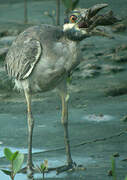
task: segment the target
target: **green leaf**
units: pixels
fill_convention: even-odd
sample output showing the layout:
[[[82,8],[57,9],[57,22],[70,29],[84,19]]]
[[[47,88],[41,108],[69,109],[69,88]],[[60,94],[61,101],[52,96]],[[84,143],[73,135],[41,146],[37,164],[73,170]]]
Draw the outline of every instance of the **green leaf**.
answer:
[[[14,175],[21,169],[24,159],[24,154],[18,153],[14,161],[13,162],[12,166]]]
[[[70,9],[72,6],[72,0],[62,0],[63,3],[66,8]]]
[[[77,5],[79,2],[79,0],[62,0],[63,3],[66,8],[71,10],[75,9]]]
[[[5,148],[4,150],[4,154],[6,158],[10,161],[12,161],[12,156],[13,154],[9,148]]]
[[[114,180],[118,179],[116,177],[116,166],[115,159],[112,155],[112,170],[113,180]]]
[[[0,169],[4,174],[11,176],[11,171],[6,170],[4,169]]]
[[[46,168],[44,164],[42,163],[40,166],[40,167],[43,172]]]
[[[12,160],[13,162],[19,153],[19,151],[15,151],[17,152],[14,152],[11,158],[12,158]]]
[[[126,175],[125,180],[127,180],[127,176]]]
[[[75,9],[79,2],[79,0],[75,0],[72,5],[72,10]]]

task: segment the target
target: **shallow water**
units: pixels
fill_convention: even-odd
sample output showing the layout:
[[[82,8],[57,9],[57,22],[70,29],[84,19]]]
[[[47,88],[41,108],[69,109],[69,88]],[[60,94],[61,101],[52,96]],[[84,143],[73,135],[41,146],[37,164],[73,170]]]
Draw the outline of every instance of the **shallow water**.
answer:
[[[101,109],[100,105],[95,102],[96,106],[90,103],[88,108],[84,111],[82,108],[78,109],[70,108],[70,118],[69,125],[71,146],[81,143],[85,141],[86,142],[105,137],[109,137],[113,135],[117,134],[125,129],[126,124],[122,123],[119,119],[119,112],[116,113],[115,109],[119,109],[120,105],[120,98],[118,103],[114,102],[113,107],[111,112],[108,108],[106,114],[100,115],[99,116],[99,112],[103,114],[105,109],[105,105],[101,104]],[[126,134],[123,134],[123,136],[118,137],[105,141],[101,141],[97,143],[87,144],[76,148],[72,148],[72,153],[73,159],[77,164],[81,164],[85,166],[88,170],[82,172],[82,171],[70,173],[63,173],[57,176],[55,171],[50,173],[46,174],[46,178],[60,178],[64,179],[68,178],[72,179],[75,177],[81,176],[80,180],[84,177],[90,177],[90,170],[96,169],[95,172],[104,176],[104,179],[108,179],[108,177],[104,175],[106,169],[110,169],[111,163],[110,157],[111,157],[113,153],[118,152],[121,156],[117,158],[118,164],[118,172],[122,170],[124,172],[119,174],[119,177],[124,177],[126,174],[126,163],[122,162],[121,160],[126,158]],[[59,148],[64,147],[63,138],[63,130],[60,122],[58,118],[60,114],[55,112],[51,110],[50,115],[49,113],[37,114],[35,112],[36,125],[35,123],[33,146],[33,150],[34,164],[36,165],[41,163],[44,159],[48,159],[49,167],[54,167],[64,165],[66,161],[65,152],[60,150],[54,151],[55,147]],[[24,125],[25,120],[24,118],[24,114],[18,114],[14,114],[15,118],[9,114],[4,115],[1,119],[2,122],[4,120],[3,126],[0,127],[0,140],[3,144],[0,145],[0,156],[3,157],[3,151],[4,147],[9,147],[13,151],[19,150],[21,152],[26,154],[28,149],[24,147],[23,139],[26,139],[25,135],[26,128],[24,129]],[[17,180],[20,180],[20,178],[27,179],[26,175],[18,174],[16,177]],[[8,162],[2,161],[0,167],[8,167]],[[18,122],[16,122],[19,118],[24,121],[20,124],[20,127],[17,132],[17,127],[19,126]],[[0,173],[0,177],[3,179],[7,179],[8,177]],[[10,110],[14,108],[13,102],[9,104]],[[3,134],[4,122],[6,129],[6,133]],[[16,128],[16,133],[10,135],[11,129],[12,129],[13,133]],[[45,100],[44,106],[42,102],[43,110],[47,104]],[[119,110],[122,114],[122,111],[125,112],[124,107]],[[36,174],[35,179],[41,176]],[[44,126],[40,126],[41,123],[46,125]],[[35,102],[34,105],[35,107],[38,102]],[[5,125],[8,121],[8,127]],[[92,176],[94,180],[94,172]],[[94,113],[90,114],[91,110]],[[19,110],[22,113],[22,109]],[[15,134],[17,140],[15,140]],[[52,150],[49,153],[48,150]]]
[[[127,137],[126,128],[127,130],[127,123],[120,121],[127,112],[127,93],[114,97],[105,95],[105,89],[113,86],[117,87],[122,84],[126,84],[127,70],[127,63],[119,64],[125,68],[125,71],[117,73],[111,73],[104,75],[102,74],[95,77],[86,79],[79,76],[80,72],[75,72],[74,79],[72,83],[72,88],[69,88],[70,97],[69,104],[69,127],[72,156],[74,161],[78,164],[82,164],[86,167],[86,171],[70,172],[72,173],[65,172],[57,176],[55,171],[45,175],[46,179],[85,180],[111,180],[112,177],[108,177],[108,172],[111,168],[111,157],[116,151],[119,155],[116,159],[116,170],[118,179],[123,180],[127,173],[127,161],[122,161],[127,158],[127,145],[126,141]],[[34,164],[41,164],[46,158],[48,161],[49,167],[53,167],[66,164],[66,159],[64,147],[63,130],[60,120],[61,113],[60,111],[61,107],[60,100],[54,91],[35,97],[32,106],[35,123],[33,142],[33,156]],[[18,92],[17,95],[11,96],[1,100],[0,103],[0,167],[8,167],[8,162],[4,159],[3,149],[8,146],[13,152],[18,150],[26,155],[27,151],[27,135],[26,106],[24,102],[24,97],[18,95]],[[93,63],[112,65],[110,64],[120,65],[113,62],[102,60],[103,57],[95,57],[94,55],[98,52],[107,52],[119,45],[126,44],[127,40],[126,32],[112,35],[116,38],[114,39],[110,39],[98,37],[87,39],[82,43],[87,44],[92,44],[91,48],[84,52],[84,57],[93,57]],[[29,20],[34,23],[42,22],[47,23],[51,23],[51,19],[46,18],[41,14],[45,11],[56,8],[54,3],[44,1],[43,7],[38,0],[37,2],[29,3]],[[12,19],[19,22],[23,20],[23,3],[17,3],[10,5],[0,5],[0,13],[1,17],[0,22],[8,22]],[[115,1],[111,0],[109,3],[110,7],[118,14],[122,16],[126,14],[127,7],[126,4],[126,0],[118,1],[120,0]],[[80,5],[88,7],[95,4],[95,0],[86,1],[82,0]],[[23,174],[17,174],[15,180],[25,180],[28,178]],[[0,180],[8,180],[9,178],[0,171]],[[35,174],[35,179],[41,178],[41,175]],[[107,1],[98,0],[98,3]],[[105,138],[105,140],[96,141],[96,140]],[[118,134],[125,131],[121,136]],[[26,159],[25,157],[24,166],[26,165]],[[109,32],[111,32],[109,27]]]

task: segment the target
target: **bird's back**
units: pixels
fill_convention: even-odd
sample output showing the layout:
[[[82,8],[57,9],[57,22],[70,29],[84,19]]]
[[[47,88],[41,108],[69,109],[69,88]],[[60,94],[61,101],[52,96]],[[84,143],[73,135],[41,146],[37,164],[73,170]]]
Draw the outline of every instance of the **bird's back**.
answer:
[[[6,64],[6,68],[8,72],[9,76],[18,79],[25,79],[29,75],[25,76],[31,68],[33,69],[35,64],[36,64],[40,57],[43,52],[43,49],[45,45],[47,45],[45,46],[51,45],[52,42],[56,42],[62,35],[62,31],[58,28],[54,26],[46,25],[42,25],[38,26],[34,26],[30,28],[29,28],[20,34],[12,44],[7,54],[5,62]],[[31,69],[30,74],[32,71]]]

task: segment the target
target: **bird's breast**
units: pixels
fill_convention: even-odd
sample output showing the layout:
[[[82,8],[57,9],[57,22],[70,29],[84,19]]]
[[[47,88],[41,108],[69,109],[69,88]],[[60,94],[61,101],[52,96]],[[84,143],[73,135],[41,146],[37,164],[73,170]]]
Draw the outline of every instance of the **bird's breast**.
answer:
[[[79,64],[79,57],[80,55],[79,50],[79,46],[74,42],[57,42],[55,43],[50,45],[46,47],[43,47],[43,53],[30,76],[29,76],[28,80],[31,91],[47,91],[52,89],[56,87],[67,75],[69,71]]]
[[[67,70],[65,71],[71,71],[69,70],[73,68],[75,64],[78,64],[80,56],[81,56],[79,44],[77,42],[69,41],[65,41],[63,42],[58,42],[54,45],[53,50],[56,55],[59,58],[54,59],[57,61],[54,64],[56,68],[61,67],[59,68],[63,67]]]
[[[37,64],[33,71],[30,78],[31,80],[31,87],[35,87],[35,83],[40,89],[41,90],[49,90],[54,88],[62,81],[65,76],[67,76],[68,72],[73,69],[73,68],[79,64],[79,57],[80,55],[79,50],[79,46],[74,42],[58,42],[56,43],[46,49],[45,47],[43,50],[43,54],[40,60]]]

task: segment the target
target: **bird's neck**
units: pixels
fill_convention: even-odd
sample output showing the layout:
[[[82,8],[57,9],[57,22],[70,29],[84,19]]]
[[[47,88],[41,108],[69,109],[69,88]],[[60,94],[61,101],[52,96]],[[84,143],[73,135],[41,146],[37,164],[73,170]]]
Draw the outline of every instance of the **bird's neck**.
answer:
[[[77,25],[73,23],[68,23],[70,24],[64,24],[63,27],[64,36],[68,39],[72,41],[77,41],[77,42],[82,40],[88,37],[89,37],[85,31],[81,29],[79,29]]]

